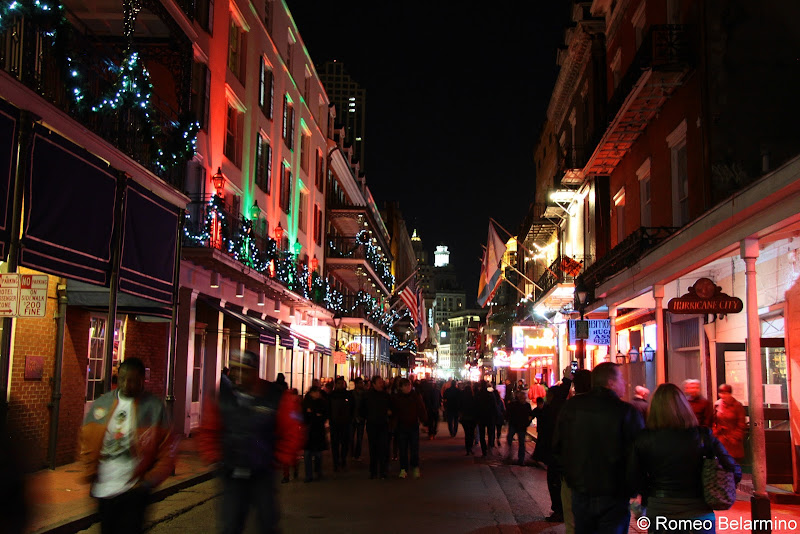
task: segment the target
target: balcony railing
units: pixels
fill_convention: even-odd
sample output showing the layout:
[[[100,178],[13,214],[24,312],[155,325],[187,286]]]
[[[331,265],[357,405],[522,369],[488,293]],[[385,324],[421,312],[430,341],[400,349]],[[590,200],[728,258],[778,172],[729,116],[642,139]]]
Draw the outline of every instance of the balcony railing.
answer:
[[[539,278],[537,284],[541,289],[539,290],[540,294],[545,294],[556,285],[566,283],[574,283],[580,271],[581,259],[578,259],[566,256],[558,256],[549,266]],[[577,269],[574,267],[578,265]]]
[[[194,138],[185,141],[184,134],[187,126],[195,122],[189,118],[188,98],[178,99],[183,107],[177,110],[158,97],[158,93],[153,89],[149,100],[142,97],[136,102],[112,102],[120,86],[124,62],[128,61],[121,47],[106,45],[85,27],[77,28],[67,22],[22,16],[17,16],[3,24],[5,31],[0,34],[0,68],[99,136],[179,190],[184,190],[185,162],[193,155],[181,150]],[[145,45],[148,60],[154,58],[171,64],[175,73],[174,85],[160,90],[181,93],[190,84],[191,47]],[[108,104],[98,108],[106,100]],[[144,94],[149,88],[142,88]]]
[[[641,227],[630,235],[585,270],[583,274],[579,276],[580,280],[587,289],[591,290],[608,279],[633,265],[643,257],[646,253],[669,237],[679,229],[674,227]]]
[[[650,69],[661,71],[682,70],[690,67],[692,50],[690,25],[653,25],[643,40],[631,64],[613,94],[608,105],[608,114],[609,120],[613,119],[645,70]]]
[[[359,291],[355,294],[338,290],[329,286],[326,301],[326,307],[330,310],[343,316],[363,319],[368,321],[388,332],[395,323],[402,320],[404,314],[390,308],[386,300],[382,301],[374,297],[365,291]]]
[[[352,237],[333,237],[328,239],[328,245],[326,255],[330,258],[358,259],[366,261],[377,275],[385,286],[391,291],[394,285],[394,277],[391,273],[390,264],[377,248],[370,240],[367,232],[361,232],[358,236]]]

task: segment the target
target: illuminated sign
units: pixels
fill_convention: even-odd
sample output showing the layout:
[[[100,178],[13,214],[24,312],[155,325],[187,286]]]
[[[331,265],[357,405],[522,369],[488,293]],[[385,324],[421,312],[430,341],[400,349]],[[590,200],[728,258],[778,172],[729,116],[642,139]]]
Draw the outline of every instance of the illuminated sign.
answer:
[[[349,342],[345,345],[345,350],[351,355],[355,355],[361,353],[361,344],[357,341],[354,340]]]
[[[500,350],[495,350],[493,361],[494,367],[510,367],[510,358],[506,351]]]
[[[551,349],[557,347],[557,341],[553,331],[549,328],[531,328],[519,326],[512,326],[512,348],[532,354],[538,352],[542,352],[538,349]]]
[[[519,370],[523,369],[528,365],[529,357],[520,351],[514,351],[510,357],[510,362],[509,367],[513,370]]]
[[[290,326],[292,330],[314,341],[318,345],[325,347],[330,347],[331,343],[331,337],[332,329],[328,326],[318,326],[294,324]]]
[[[610,331],[610,319],[602,319],[600,320],[588,320],[583,322],[588,323],[588,335],[585,339],[586,344],[600,346],[609,346],[611,336]],[[569,320],[569,344],[574,345],[577,339],[584,339],[577,336],[577,325],[578,321]]]
[[[700,278],[689,288],[687,293],[680,297],[671,299],[668,303],[668,308],[671,313],[680,314],[721,314],[740,313],[743,309],[743,303],[741,299],[722,293],[721,288],[708,278]]]

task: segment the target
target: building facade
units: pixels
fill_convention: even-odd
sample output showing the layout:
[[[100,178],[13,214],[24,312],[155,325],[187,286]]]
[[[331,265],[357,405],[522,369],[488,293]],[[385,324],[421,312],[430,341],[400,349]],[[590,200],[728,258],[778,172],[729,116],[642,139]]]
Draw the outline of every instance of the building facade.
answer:
[[[337,125],[344,126],[344,145],[353,148],[354,161],[358,163],[361,169],[365,171],[366,117],[366,90],[348,74],[343,63],[336,61],[329,61],[322,64],[320,68],[320,78],[332,103],[337,107]]]

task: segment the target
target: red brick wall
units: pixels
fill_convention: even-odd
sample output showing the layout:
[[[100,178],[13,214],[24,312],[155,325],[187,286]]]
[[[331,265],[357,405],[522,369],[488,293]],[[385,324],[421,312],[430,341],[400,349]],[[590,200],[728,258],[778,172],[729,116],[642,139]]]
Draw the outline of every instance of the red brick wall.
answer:
[[[58,465],[72,462],[77,459],[78,451],[78,439],[84,413],[90,320],[90,313],[86,310],[69,306],[67,310],[62,369],[62,396],[60,406],[60,411],[56,460]]]
[[[165,393],[166,371],[166,366],[168,350],[168,341],[169,323],[152,323],[135,321],[133,316],[129,316],[127,323],[127,328],[125,344],[125,358],[135,357],[140,358],[150,370],[150,378],[145,386],[146,390],[160,397],[164,397]]]
[[[13,349],[13,358],[10,380],[10,402],[9,423],[16,433],[21,446],[28,454],[27,459],[33,468],[43,467],[46,461],[50,414],[48,406],[51,400],[52,390],[51,380],[53,376],[56,333],[56,324],[54,317],[57,307],[56,285],[58,278],[50,276],[45,318],[22,318],[15,321]],[[43,375],[41,379],[25,380],[25,372],[26,358],[32,356],[43,357]],[[22,274],[32,271],[21,269]]]

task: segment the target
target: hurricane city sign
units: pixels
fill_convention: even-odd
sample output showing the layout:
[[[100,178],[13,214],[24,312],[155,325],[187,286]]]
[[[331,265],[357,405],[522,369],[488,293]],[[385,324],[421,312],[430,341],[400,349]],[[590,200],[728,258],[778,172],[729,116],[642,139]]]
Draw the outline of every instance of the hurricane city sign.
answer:
[[[721,288],[708,278],[699,278],[687,293],[679,297],[671,299],[668,304],[668,310],[675,314],[727,314],[738,313],[743,310],[743,303],[741,299],[722,293]]]

